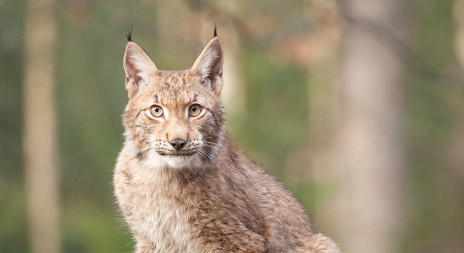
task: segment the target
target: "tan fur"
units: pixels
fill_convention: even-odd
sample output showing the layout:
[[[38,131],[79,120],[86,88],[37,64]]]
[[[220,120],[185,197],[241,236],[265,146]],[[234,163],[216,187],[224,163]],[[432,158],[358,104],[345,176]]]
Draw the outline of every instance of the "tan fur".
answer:
[[[214,38],[205,48],[191,69],[182,71],[159,71],[145,53],[133,42],[128,42],[124,62],[129,100],[123,116],[125,131],[125,142],[118,158],[114,173],[114,187],[116,198],[122,213],[136,241],[136,253],[171,252],[293,252],[332,253],[341,252],[331,239],[315,231],[301,205],[282,185],[249,160],[233,143],[225,131],[220,93],[222,86],[222,53],[218,39]],[[198,104],[204,108],[201,115],[197,117],[188,116],[191,104]],[[163,116],[158,118],[149,113],[153,104],[163,108]],[[184,147],[177,151],[171,143],[177,139],[186,141]]]

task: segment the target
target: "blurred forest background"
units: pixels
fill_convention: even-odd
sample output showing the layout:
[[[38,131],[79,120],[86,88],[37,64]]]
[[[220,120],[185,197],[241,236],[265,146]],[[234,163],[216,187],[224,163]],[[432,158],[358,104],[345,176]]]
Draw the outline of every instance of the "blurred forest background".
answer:
[[[127,31],[133,26],[133,39],[147,51],[160,69],[188,69],[211,37],[216,23],[225,55],[225,85],[224,96],[229,130],[240,147],[293,191],[313,216],[317,228],[334,237],[346,253],[437,252],[464,252],[464,0],[403,1],[399,0],[266,0],[242,1],[174,0],[169,1],[59,0],[0,0],[0,253],[47,252],[131,252],[134,244],[117,211],[112,192],[112,169],[123,140],[120,116],[127,100],[122,63]]]

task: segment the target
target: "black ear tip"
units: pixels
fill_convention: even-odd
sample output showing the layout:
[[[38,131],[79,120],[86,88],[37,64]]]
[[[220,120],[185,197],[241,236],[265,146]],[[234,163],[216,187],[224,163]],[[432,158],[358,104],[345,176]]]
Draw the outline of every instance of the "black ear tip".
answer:
[[[217,37],[217,29],[216,24],[215,24],[213,37]]]
[[[129,42],[132,41],[132,26],[130,30],[131,31],[128,31],[126,35],[127,39]]]

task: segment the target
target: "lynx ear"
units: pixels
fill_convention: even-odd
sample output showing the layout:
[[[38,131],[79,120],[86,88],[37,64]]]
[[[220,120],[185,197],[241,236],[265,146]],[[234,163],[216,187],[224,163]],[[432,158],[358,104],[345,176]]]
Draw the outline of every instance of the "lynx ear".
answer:
[[[134,96],[148,81],[150,77],[153,73],[157,71],[156,66],[146,53],[135,42],[129,41],[126,47],[126,50],[124,55],[123,64],[125,72],[126,77],[126,81],[125,85],[128,92],[128,97],[130,98]]]
[[[222,73],[223,57],[219,39],[215,36],[207,45],[203,50],[193,65],[191,70],[199,74],[204,82],[212,89],[217,93],[220,93],[221,88],[222,84]]]

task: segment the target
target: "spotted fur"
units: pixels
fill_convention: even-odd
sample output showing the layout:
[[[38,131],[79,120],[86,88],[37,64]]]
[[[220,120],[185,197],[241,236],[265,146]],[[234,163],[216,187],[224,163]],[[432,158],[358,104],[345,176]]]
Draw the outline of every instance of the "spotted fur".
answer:
[[[123,122],[125,129],[125,142],[114,169],[114,190],[121,212],[135,239],[137,253],[176,252],[292,252],[332,253],[341,252],[331,239],[319,233],[312,227],[310,219],[298,201],[278,182],[249,160],[234,144],[224,129],[224,116],[220,94],[222,86],[222,54],[219,41],[216,36],[205,48],[191,69],[179,71],[160,71],[142,49],[132,41],[128,42],[124,59],[124,64],[129,101],[123,114]],[[194,104],[201,106],[200,115],[194,117],[190,112]],[[176,146],[175,140],[182,142],[182,146]]]

